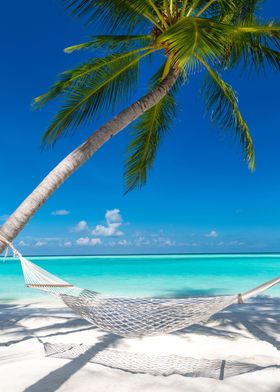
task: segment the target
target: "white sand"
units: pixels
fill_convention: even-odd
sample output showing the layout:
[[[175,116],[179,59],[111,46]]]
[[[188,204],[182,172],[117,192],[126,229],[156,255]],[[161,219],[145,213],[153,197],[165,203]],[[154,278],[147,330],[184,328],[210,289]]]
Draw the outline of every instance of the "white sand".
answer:
[[[7,392],[67,392],[87,392],[91,391],[106,392],[151,392],[155,391],[166,392],[238,392],[280,392],[280,298],[257,298],[249,304],[241,306],[234,306],[216,315],[207,324],[195,326],[179,333],[158,337],[139,339],[125,339],[103,333],[84,321],[79,319],[68,310],[57,302],[39,303],[4,304],[0,302],[0,391]],[[92,345],[99,343],[104,347],[154,354],[174,354],[197,358],[233,359],[242,362],[254,363],[266,367],[265,369],[228,378],[222,381],[208,378],[193,378],[176,375],[166,377],[143,374],[135,374],[90,363],[79,359],[69,360],[45,357],[43,347],[38,338],[44,342],[61,343],[83,343]]]

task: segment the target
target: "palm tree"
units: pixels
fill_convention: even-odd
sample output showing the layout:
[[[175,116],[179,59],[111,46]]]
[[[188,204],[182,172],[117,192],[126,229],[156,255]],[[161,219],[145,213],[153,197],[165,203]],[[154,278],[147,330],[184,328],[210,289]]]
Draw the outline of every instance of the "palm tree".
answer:
[[[96,152],[107,141],[136,120],[134,128],[134,137],[128,148],[129,154],[125,167],[126,191],[143,185],[146,181],[148,172],[153,165],[158,148],[163,137],[168,130],[175,116],[176,102],[174,96],[199,69],[205,71],[205,79],[202,89],[207,109],[211,114],[211,120],[223,129],[228,129],[234,133],[240,141],[248,166],[253,171],[255,167],[255,157],[253,144],[248,127],[238,108],[237,95],[231,86],[223,80],[221,73],[239,67],[262,69],[268,65],[280,70],[279,40],[280,36],[280,25],[273,21],[261,22],[256,16],[261,0],[63,0],[64,4],[73,14],[87,18],[87,22],[92,25],[104,26],[108,35],[91,36],[90,41],[64,49],[68,53],[83,50],[97,50],[97,55],[105,50],[106,56],[95,55],[87,62],[61,74],[58,82],[53,85],[48,92],[35,99],[34,106],[41,107],[58,96],[63,100],[62,106],[53,119],[43,138],[43,144],[55,144],[59,138],[71,132],[103,112],[115,112],[117,107],[121,111],[97,130],[81,145],[72,152],[52,170],[6,221],[1,228],[1,234],[12,241],[29,220],[64,181]],[[138,81],[139,65],[141,61],[151,57],[162,62],[160,68],[155,70],[150,82],[150,91],[136,102],[131,103]],[[0,252],[6,247],[2,244]]]

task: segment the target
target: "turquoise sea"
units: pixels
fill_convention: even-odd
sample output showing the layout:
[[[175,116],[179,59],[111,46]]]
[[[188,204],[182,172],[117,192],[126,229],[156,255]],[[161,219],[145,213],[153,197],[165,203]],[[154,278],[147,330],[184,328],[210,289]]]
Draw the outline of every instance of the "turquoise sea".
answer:
[[[240,254],[216,255],[160,255],[116,256],[74,256],[30,257],[29,259],[44,268],[77,286],[90,289],[110,295],[127,296],[166,296],[177,297],[191,295],[233,294],[248,290],[268,280],[280,275],[280,254]],[[25,288],[19,260],[10,258],[6,259],[0,258],[0,301],[17,300],[32,298],[41,299],[47,295],[31,289]],[[267,295],[280,296],[280,284],[266,292]]]

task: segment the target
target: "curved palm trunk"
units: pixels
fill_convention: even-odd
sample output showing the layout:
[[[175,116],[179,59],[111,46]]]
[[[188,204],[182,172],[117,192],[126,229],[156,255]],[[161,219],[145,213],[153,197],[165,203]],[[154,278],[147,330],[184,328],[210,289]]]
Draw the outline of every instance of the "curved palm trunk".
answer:
[[[63,183],[67,180],[69,176],[77,170],[81,166],[104,144],[111,138],[125,128],[132,122],[145,112],[156,104],[167,94],[174,84],[178,76],[178,71],[172,70],[162,82],[153,90],[114,117],[90,136],[86,141],[73,151],[56,166],[24,201],[20,205],[10,217],[6,221],[0,229],[0,233],[11,242],[24,227],[30,219],[56,190]],[[5,249],[6,245],[0,239],[0,253]]]

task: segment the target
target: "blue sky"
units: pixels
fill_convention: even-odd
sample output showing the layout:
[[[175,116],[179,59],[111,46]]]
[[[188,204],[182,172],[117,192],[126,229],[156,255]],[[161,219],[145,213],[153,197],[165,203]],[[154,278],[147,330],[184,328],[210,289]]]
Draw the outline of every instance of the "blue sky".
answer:
[[[255,144],[257,159],[257,171],[253,174],[249,172],[243,160],[240,147],[233,137],[214,128],[204,114],[203,102],[199,92],[203,75],[194,75],[189,83],[181,92],[178,98],[178,118],[161,146],[154,169],[147,184],[143,189],[124,196],[123,165],[127,143],[130,139],[129,130],[123,132],[108,143],[83,167],[64,184],[28,224],[16,241],[25,254],[159,253],[186,252],[259,252],[280,251],[280,193],[279,170],[280,165],[279,102],[279,75],[268,69],[266,75],[240,72],[224,74],[224,78],[232,84],[239,94],[240,107],[249,125]],[[1,7],[1,60],[0,64],[1,80],[1,168],[0,217],[2,222],[57,163],[100,125],[102,120],[96,120],[90,126],[82,127],[73,137],[63,139],[55,148],[44,151],[40,150],[40,138],[56,109],[56,104],[52,104],[40,111],[31,111],[31,99],[44,92],[55,79],[57,74],[82,61],[81,54],[65,55],[62,48],[84,41],[91,32],[83,26],[82,21],[70,17],[55,0],[4,2]],[[270,0],[264,6],[263,15],[279,18],[280,6],[278,0]],[[149,74],[150,68],[145,65],[138,95],[145,92],[145,79]]]

